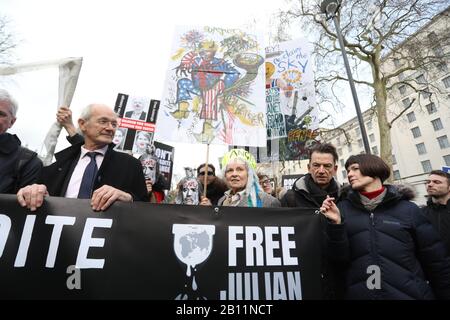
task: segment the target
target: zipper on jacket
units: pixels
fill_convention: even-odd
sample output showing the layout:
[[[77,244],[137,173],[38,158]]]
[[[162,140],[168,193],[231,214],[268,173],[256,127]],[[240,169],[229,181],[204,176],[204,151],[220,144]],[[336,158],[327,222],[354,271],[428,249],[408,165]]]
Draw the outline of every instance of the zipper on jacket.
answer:
[[[374,220],[374,213],[372,212],[371,211],[369,217],[371,221],[370,234],[370,247],[372,262],[374,265],[378,265],[378,262],[377,255],[375,252],[375,232],[374,225],[375,227]],[[377,290],[370,290],[371,299],[375,299],[376,300],[378,295]]]
[[[438,211],[438,228],[437,228],[440,233],[441,231],[441,211]]]

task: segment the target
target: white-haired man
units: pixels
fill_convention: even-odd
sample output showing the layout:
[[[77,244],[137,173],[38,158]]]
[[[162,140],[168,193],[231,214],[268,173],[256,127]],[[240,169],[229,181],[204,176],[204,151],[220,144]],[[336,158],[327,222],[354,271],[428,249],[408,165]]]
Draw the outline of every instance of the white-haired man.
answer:
[[[44,168],[40,180],[40,184],[34,184],[21,189],[17,194],[18,200],[23,207],[27,207],[33,211],[42,205],[45,195],[60,196],[71,198],[90,198],[92,208],[97,211],[105,210],[116,201],[130,202],[134,200],[141,201],[147,201],[147,191],[141,165],[138,160],[127,154],[114,151],[112,142],[117,126],[117,116],[110,107],[102,104],[91,104],[84,109],[78,121],[79,127],[85,139],[55,154],[56,162],[49,166]]]
[[[16,116],[18,109],[18,104],[5,89],[0,89],[0,193],[4,193],[15,194],[20,188],[33,183],[37,180],[42,167],[42,163],[35,153],[21,146],[21,142],[16,135],[7,133],[8,129],[12,127],[16,120]]]

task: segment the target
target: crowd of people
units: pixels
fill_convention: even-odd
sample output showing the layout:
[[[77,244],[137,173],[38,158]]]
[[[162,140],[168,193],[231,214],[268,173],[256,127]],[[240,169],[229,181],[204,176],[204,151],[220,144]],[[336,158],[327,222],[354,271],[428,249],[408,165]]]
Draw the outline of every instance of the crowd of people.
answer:
[[[89,104],[82,112],[75,129],[69,107],[63,107],[58,110],[57,121],[66,129],[71,146],[55,154],[56,162],[45,167],[34,152],[22,147],[18,136],[6,132],[15,124],[18,107],[17,103],[6,90],[0,89],[0,193],[16,194],[20,205],[34,211],[42,205],[47,195],[71,198],[90,199],[90,205],[94,211],[105,211],[116,201],[166,202],[185,205],[254,207],[284,207],[313,208],[321,211],[322,253],[322,290],[324,299],[450,299],[450,174],[437,170],[430,172],[426,185],[429,200],[425,207],[420,208],[411,201],[414,195],[410,188],[385,183],[391,173],[386,163],[378,156],[365,154],[351,156],[345,163],[349,185],[344,188],[336,179],[338,156],[335,147],[327,143],[315,145],[309,153],[308,173],[296,181],[291,190],[282,190],[273,185],[269,176],[257,172],[255,158],[243,149],[232,149],[222,159],[223,179],[216,175],[216,168],[210,164],[199,164],[195,174],[193,169],[186,169],[186,177],[179,182],[173,198],[167,197],[164,201],[163,182],[157,170],[156,160],[151,151],[142,153],[139,157],[115,150],[114,137],[118,129],[118,117],[109,106],[101,104]],[[375,290],[368,287],[368,267],[379,267],[380,278],[373,283]]]

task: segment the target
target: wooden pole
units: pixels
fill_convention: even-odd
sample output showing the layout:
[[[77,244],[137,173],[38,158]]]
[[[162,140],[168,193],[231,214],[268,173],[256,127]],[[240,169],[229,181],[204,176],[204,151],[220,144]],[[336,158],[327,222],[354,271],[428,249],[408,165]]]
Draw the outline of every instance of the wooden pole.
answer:
[[[205,171],[203,184],[204,188],[203,193],[203,197],[206,197],[207,189],[207,182],[209,167],[208,168],[209,154],[209,142],[207,145],[206,159],[205,166]]]

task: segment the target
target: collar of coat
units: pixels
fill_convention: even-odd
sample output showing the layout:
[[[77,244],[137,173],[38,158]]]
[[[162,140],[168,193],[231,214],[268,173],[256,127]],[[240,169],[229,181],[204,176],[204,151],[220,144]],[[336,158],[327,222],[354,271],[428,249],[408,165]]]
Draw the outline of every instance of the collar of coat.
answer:
[[[80,154],[81,150],[81,146],[84,145],[84,141],[75,144],[55,154],[55,157],[57,161],[65,161],[73,158]],[[104,157],[104,161],[108,159],[111,155],[114,147],[115,145],[112,143],[109,145]]]
[[[406,200],[408,201],[414,199],[414,191],[410,188],[406,186],[400,185],[383,185],[387,190],[386,195],[378,206],[381,207],[395,205],[398,201],[402,200]],[[354,190],[350,189],[345,197],[355,206],[361,209],[365,209],[361,201],[360,194],[359,192]]]
[[[4,134],[0,134],[0,153],[6,154],[10,154],[14,152],[18,149],[21,144],[21,142],[19,138],[15,135],[7,133],[2,133]]]
[[[429,197],[427,201],[427,206],[428,206],[435,209],[442,209],[446,208],[449,213],[450,213],[450,198],[445,205],[443,204],[433,202],[431,197]]]

